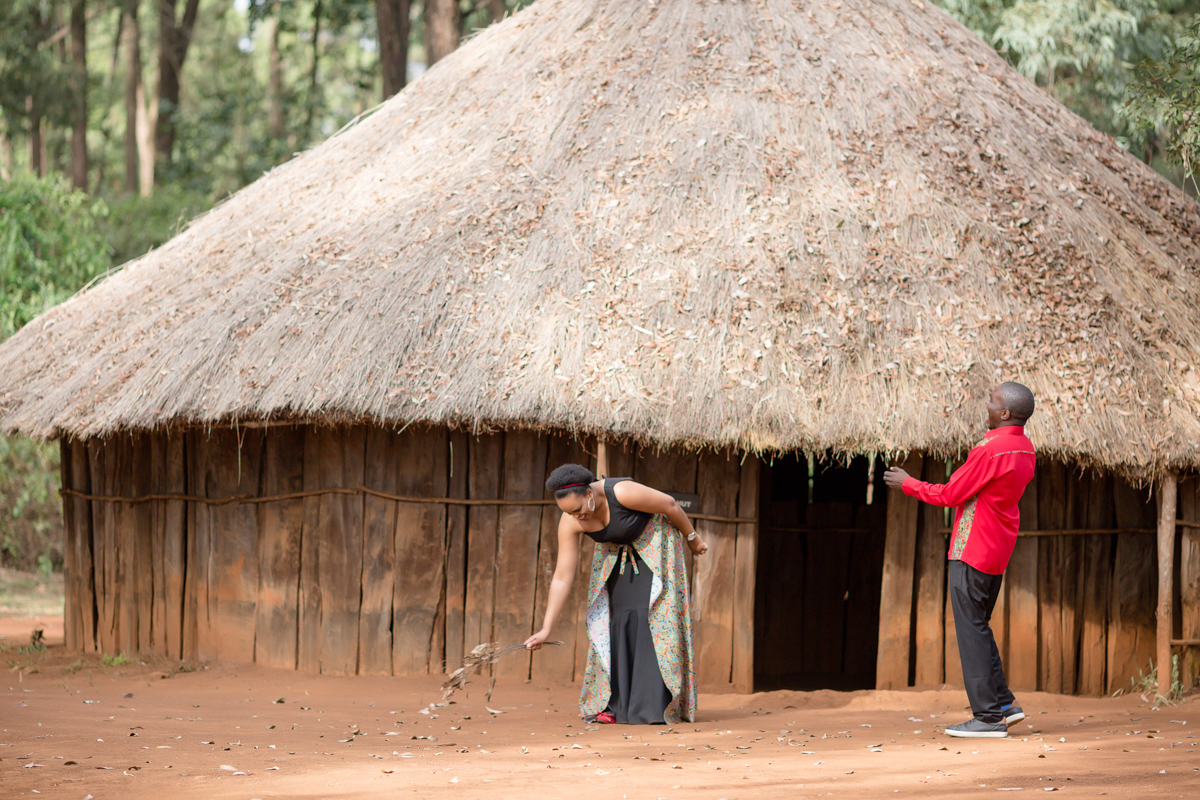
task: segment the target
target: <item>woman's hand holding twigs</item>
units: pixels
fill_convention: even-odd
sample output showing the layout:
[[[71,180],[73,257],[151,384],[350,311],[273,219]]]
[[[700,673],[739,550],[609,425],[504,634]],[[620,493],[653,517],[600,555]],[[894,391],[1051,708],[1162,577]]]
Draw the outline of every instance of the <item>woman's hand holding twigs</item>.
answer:
[[[549,639],[550,632],[545,630],[540,630],[528,638],[523,644],[526,649],[533,650],[537,650],[541,648],[544,643]]]

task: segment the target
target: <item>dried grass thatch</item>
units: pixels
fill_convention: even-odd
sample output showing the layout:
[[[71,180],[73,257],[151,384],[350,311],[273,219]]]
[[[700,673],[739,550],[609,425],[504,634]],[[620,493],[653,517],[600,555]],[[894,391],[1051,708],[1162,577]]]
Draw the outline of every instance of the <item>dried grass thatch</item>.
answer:
[[[731,445],[756,450],[957,451],[977,437],[986,388],[1010,376],[1031,385],[1041,402],[1031,433],[1044,453],[1147,475],[1166,468],[1200,465],[1200,330],[1200,212],[1196,204],[1011,70],[984,42],[922,0],[714,2],[691,0],[543,0],[488,29],[368,118],[247,187],[164,246],[38,319],[0,348],[0,426],[38,436],[99,436],[130,429],[251,419],[529,426],[601,432],[662,444]]]

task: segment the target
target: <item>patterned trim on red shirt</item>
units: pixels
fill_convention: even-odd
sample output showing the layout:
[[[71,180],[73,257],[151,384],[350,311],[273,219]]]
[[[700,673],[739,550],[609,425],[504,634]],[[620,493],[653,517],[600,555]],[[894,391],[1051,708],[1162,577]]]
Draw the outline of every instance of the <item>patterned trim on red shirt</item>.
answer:
[[[1036,456],[1035,452],[1031,450],[1014,450],[1012,451],[1004,451],[991,454],[990,457],[993,458],[1004,455],[1019,454],[1026,454]]]
[[[961,560],[961,556],[969,538],[979,495],[975,495],[964,504],[963,510],[956,528],[950,554],[950,560]]]

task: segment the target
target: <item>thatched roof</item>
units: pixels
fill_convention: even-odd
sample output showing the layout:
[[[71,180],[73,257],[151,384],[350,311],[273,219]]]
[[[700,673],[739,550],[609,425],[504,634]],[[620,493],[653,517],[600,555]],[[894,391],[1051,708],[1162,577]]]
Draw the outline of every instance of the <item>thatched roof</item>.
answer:
[[[1006,66],[992,49],[935,7],[917,0],[848,0],[827,4],[669,0],[541,0],[482,33],[372,115],[242,190],[162,247],[34,321],[0,348],[0,427],[37,436],[99,436],[130,429],[262,419],[531,426],[608,433],[656,443],[731,445],[758,450],[959,451],[979,434],[987,388],[1009,377],[1031,385],[1040,405],[1030,432],[1045,454],[1147,474],[1163,468],[1200,465],[1200,329],[1200,211],[1195,203]]]

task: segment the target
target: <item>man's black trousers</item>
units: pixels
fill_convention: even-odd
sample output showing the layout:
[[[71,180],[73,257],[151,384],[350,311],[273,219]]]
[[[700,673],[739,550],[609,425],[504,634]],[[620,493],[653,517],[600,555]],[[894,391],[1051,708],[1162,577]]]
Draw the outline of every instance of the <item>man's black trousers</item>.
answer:
[[[994,723],[1003,721],[1002,706],[1013,703],[1014,697],[1006,682],[1000,657],[989,622],[1001,589],[1003,575],[989,575],[959,560],[951,560],[949,564],[948,585],[954,617],[964,683],[974,717],[984,722]]]

